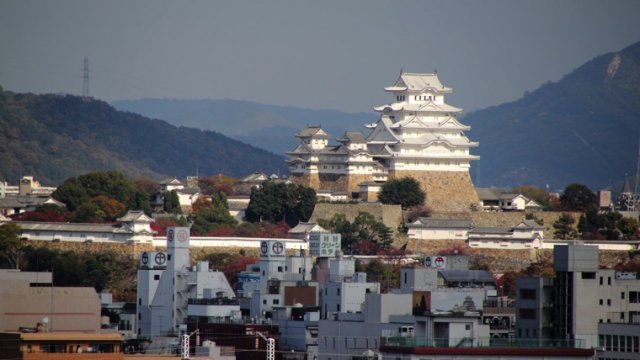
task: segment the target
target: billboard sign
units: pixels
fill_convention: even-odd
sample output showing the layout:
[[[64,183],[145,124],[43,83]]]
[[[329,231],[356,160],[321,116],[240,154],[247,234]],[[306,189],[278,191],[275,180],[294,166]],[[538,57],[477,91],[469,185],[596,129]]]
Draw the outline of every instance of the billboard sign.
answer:
[[[332,257],[339,253],[341,249],[341,234],[333,233],[325,233],[315,232],[310,234],[309,241],[309,252],[311,256],[324,257]]]

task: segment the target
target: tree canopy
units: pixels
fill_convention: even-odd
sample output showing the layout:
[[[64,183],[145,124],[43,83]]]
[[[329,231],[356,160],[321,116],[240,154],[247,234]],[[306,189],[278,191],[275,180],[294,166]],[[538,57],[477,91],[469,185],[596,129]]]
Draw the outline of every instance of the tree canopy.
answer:
[[[392,179],[388,181],[383,185],[379,194],[378,195],[378,199],[384,204],[398,204],[404,209],[423,204],[425,199],[425,193],[421,188],[419,182],[413,178],[409,177],[405,177],[400,179]]]
[[[597,198],[594,192],[589,189],[586,185],[575,183],[567,186],[560,196],[560,201],[562,206],[565,211],[585,211],[589,209],[597,207]]]
[[[128,179],[121,173],[117,171],[109,171],[105,172],[94,172],[65,180],[52,195],[56,199],[64,203],[69,211],[76,213],[71,216],[72,221],[112,221],[123,214],[128,210],[142,210],[150,214],[149,195],[147,191]]]
[[[0,267],[18,269],[20,265],[20,260],[23,247],[23,242],[20,238],[21,229],[19,225],[11,222],[0,225]]]
[[[219,192],[211,196],[211,200],[201,196],[193,205],[194,211],[191,216],[192,224],[191,228],[193,233],[199,235],[206,235],[215,230],[222,227],[233,228],[237,227],[237,222],[230,214],[226,196],[223,192]]]
[[[342,251],[348,254],[363,255],[374,255],[381,251],[389,248],[393,240],[391,229],[381,222],[377,221],[375,217],[369,213],[365,212],[360,212],[353,222],[349,222],[344,214],[336,214],[330,219],[321,219],[318,221],[319,225],[333,232],[341,234],[341,245]]]
[[[316,201],[316,193],[312,188],[301,185],[280,183],[274,183],[270,181],[265,181],[260,188],[254,188],[251,193],[250,201],[245,214],[246,221],[253,222],[267,221],[273,223],[280,221],[284,221],[290,226],[295,226],[301,221],[306,221],[311,217]]]

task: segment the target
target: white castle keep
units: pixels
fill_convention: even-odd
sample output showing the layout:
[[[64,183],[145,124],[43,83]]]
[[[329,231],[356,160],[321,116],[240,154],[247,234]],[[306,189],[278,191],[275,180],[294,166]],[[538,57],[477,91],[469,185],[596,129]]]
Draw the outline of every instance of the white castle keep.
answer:
[[[353,194],[358,192],[360,186],[372,182],[411,176],[420,182],[427,195],[426,204],[438,211],[468,211],[478,200],[469,175],[470,162],[480,158],[470,153],[470,148],[479,146],[464,134],[471,128],[459,122],[456,117],[462,110],[446,103],[444,97],[453,90],[444,86],[436,74],[419,74],[402,72],[396,82],[384,90],[392,94],[392,103],[373,108],[381,115],[376,123],[364,125],[371,131],[366,138],[361,132],[345,132],[336,145],[329,145],[330,135],[318,126],[309,126],[296,135],[301,143],[289,153],[290,172],[294,181],[321,190],[346,191]]]

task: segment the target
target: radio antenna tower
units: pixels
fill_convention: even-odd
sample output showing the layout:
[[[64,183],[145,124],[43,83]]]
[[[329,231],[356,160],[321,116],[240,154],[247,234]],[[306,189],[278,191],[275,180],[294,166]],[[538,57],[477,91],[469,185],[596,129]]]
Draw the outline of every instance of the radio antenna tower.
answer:
[[[82,97],[85,99],[89,99],[89,62],[88,57],[84,56],[83,73],[83,82]]]
[[[639,188],[640,178],[639,180],[640,172],[640,140],[639,138],[639,143],[638,156],[635,177],[635,181],[633,197],[634,198],[632,211],[637,211],[639,210],[640,200]]]

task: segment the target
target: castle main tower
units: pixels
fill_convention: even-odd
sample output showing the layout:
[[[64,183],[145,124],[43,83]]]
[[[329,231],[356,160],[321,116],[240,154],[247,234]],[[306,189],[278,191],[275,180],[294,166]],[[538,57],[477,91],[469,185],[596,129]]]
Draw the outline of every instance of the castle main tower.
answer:
[[[374,156],[387,170],[390,178],[412,177],[420,182],[427,195],[426,204],[437,211],[450,212],[469,211],[472,206],[478,204],[478,197],[472,184],[469,172],[471,160],[478,160],[480,156],[470,155],[470,148],[479,145],[466,137],[465,132],[471,128],[458,122],[457,116],[462,110],[446,103],[444,97],[453,90],[444,86],[436,74],[403,73],[393,85],[384,89],[393,95],[393,102],[373,108],[381,114],[379,122],[370,126],[373,130],[366,139],[369,150]]]

